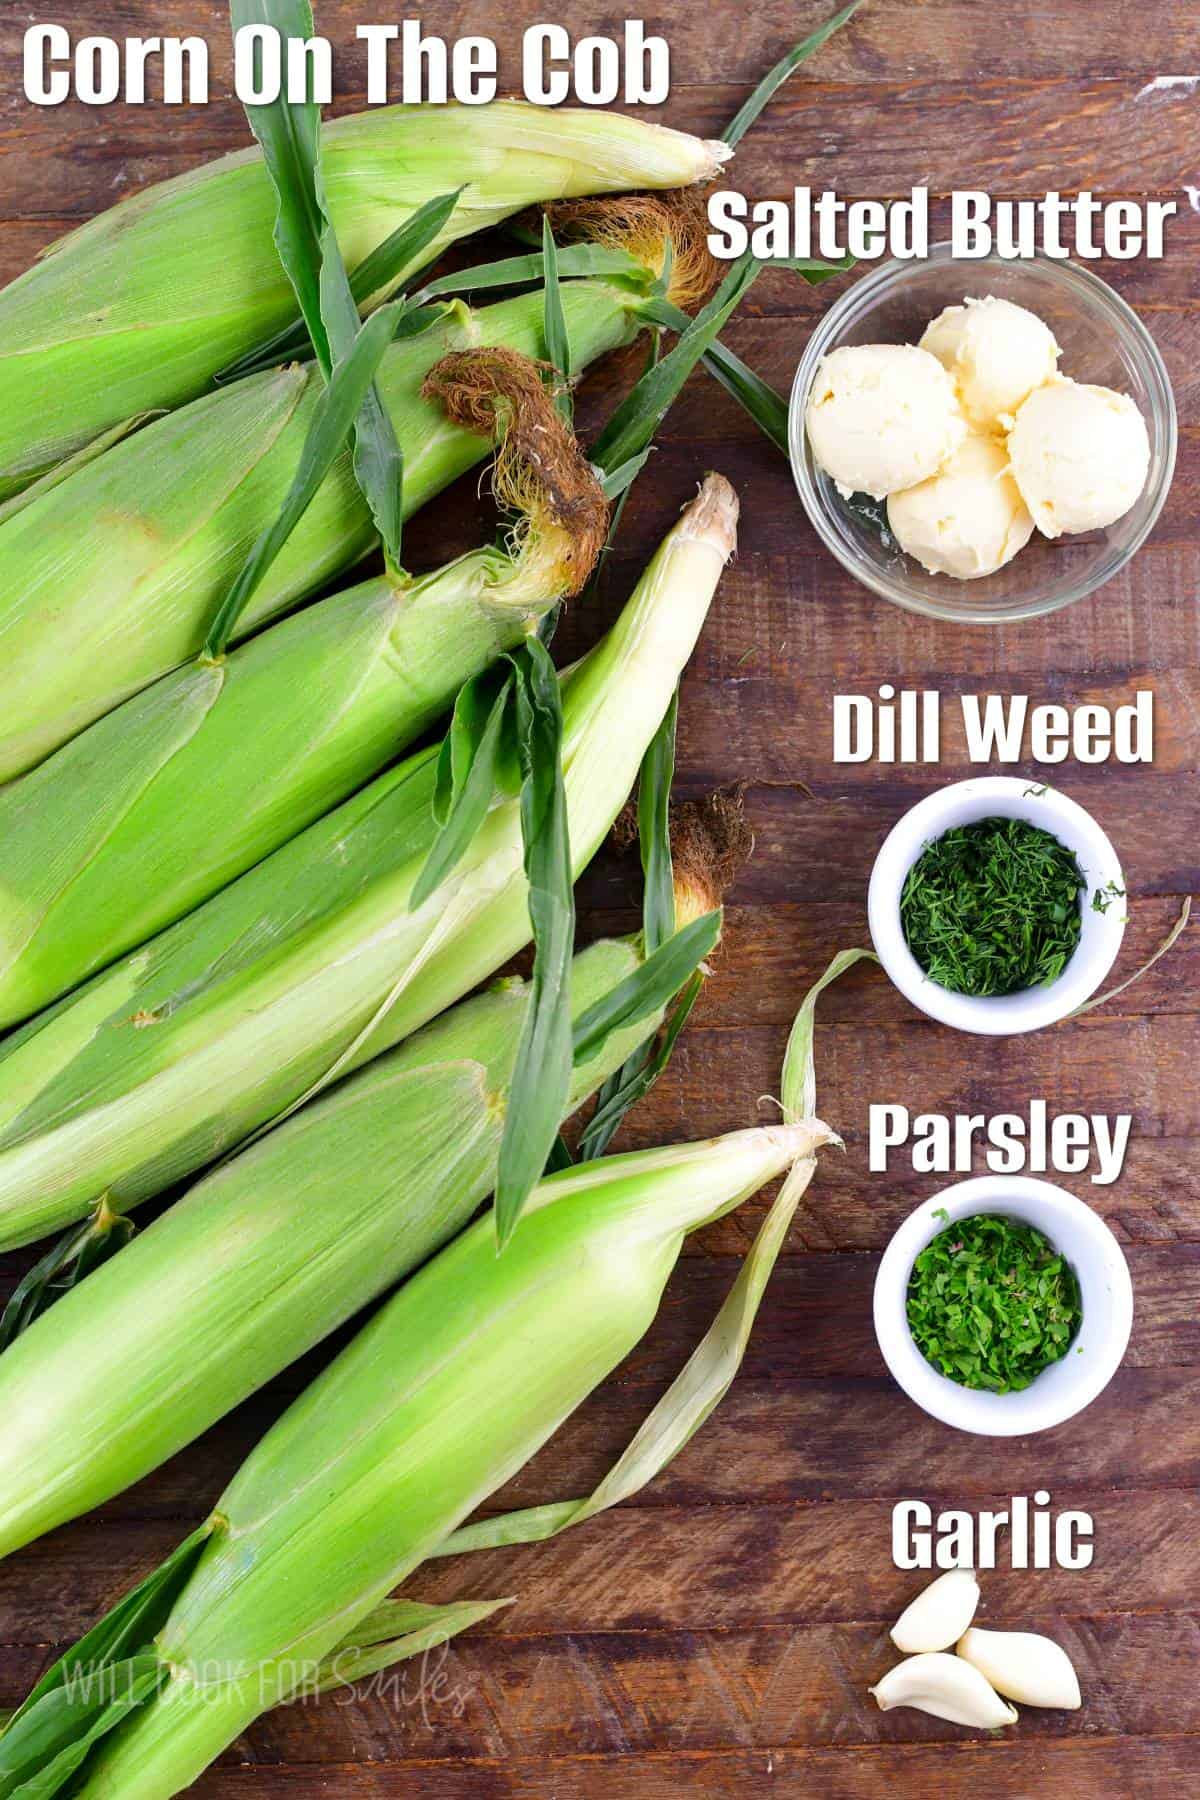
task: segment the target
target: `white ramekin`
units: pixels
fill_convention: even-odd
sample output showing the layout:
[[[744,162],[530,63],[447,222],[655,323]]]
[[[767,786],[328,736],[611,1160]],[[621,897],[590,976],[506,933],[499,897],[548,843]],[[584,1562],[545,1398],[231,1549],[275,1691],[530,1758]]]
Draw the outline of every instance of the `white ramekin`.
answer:
[[[881,847],[871,875],[868,898],[869,925],[874,947],[889,978],[912,1003],[932,1018],[965,1032],[1002,1036],[1037,1030],[1063,1019],[1092,996],[1112,969],[1122,943],[1126,920],[1125,882],[1118,856],[1108,838],[1087,811],[1056,789],[1019,777],[978,777],[949,786],[926,797],[901,818]],[[1050,833],[1074,853],[1088,885],[1082,900],[1082,930],[1079,945],[1061,977],[1052,984],[997,998],[980,998],[956,994],[929,979],[908,947],[901,922],[900,903],[906,877],[926,846],[952,828],[999,816],[1019,818]],[[1096,910],[1092,900],[1099,891],[1108,900],[1104,910]]]
[[[957,1429],[987,1436],[1022,1436],[1057,1426],[1086,1408],[1106,1387],[1122,1361],[1131,1331],[1133,1312],[1132,1284],[1123,1251],[1108,1226],[1087,1204],[1057,1185],[1033,1178],[988,1176],[961,1182],[919,1206],[894,1234],[880,1264],[874,1290],[874,1322],[877,1341],[891,1374],[908,1396],[931,1416]],[[1040,1230],[1072,1267],[1080,1285],[1082,1321],[1079,1333],[1063,1358],[1043,1371],[1027,1389],[1003,1395],[969,1389],[945,1377],[928,1362],[914,1343],[907,1319],[907,1290],[915,1257],[950,1223],[980,1212],[1011,1216]]]

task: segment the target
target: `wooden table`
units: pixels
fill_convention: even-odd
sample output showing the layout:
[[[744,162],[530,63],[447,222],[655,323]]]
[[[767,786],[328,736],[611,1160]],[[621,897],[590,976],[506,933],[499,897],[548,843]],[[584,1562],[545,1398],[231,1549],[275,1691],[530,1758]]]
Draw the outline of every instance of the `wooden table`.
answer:
[[[195,1791],[207,1800],[415,1800],[723,1797],[763,1789],[788,1797],[1180,1795],[1200,1783],[1200,1102],[1197,932],[1110,1009],[1024,1042],[967,1041],[916,1016],[874,969],[860,968],[826,996],[817,1047],[822,1111],[846,1136],[846,1156],[827,1155],[771,1288],[739,1383],[714,1420],[640,1500],[549,1546],[437,1568],[413,1588],[426,1598],[515,1593],[512,1611],[455,1644],[422,1683],[268,1716]],[[857,196],[974,186],[1013,196],[1059,189],[1183,199],[1166,262],[1103,268],[1155,335],[1173,376],[1183,422],[1181,467],[1156,535],[1122,577],[1067,615],[1009,629],[963,629],[918,621],[869,598],[818,548],[781,459],[701,375],[672,414],[652,474],[637,490],[599,610],[612,617],[644,557],[707,466],[729,474],[744,499],[742,544],[684,686],[679,785],[689,794],[741,782],[758,849],[733,896],[721,966],[667,1076],[626,1132],[634,1146],[751,1124],[777,1083],[784,1038],[799,996],[837,948],[863,941],[865,880],[880,840],[904,806],[966,767],[953,733],[937,770],[832,767],[831,694],[891,682],[958,692],[1019,691],[1036,700],[1157,696],[1158,750],[1153,768],[1069,768],[1062,780],[1110,829],[1130,871],[1132,923],[1120,969],[1135,969],[1200,882],[1200,642],[1199,217],[1182,192],[1200,179],[1200,95],[1152,80],[1200,68],[1191,9],[1160,0],[1129,8],[1103,0],[872,0],[777,101],[738,157],[741,186],[782,195],[798,180]],[[913,1408],[887,1378],[870,1331],[871,1279],[888,1234],[937,1180],[869,1176],[864,1141],[867,1103],[891,1098],[923,1110],[1021,1110],[1034,1094],[1060,1110],[1133,1111],[1134,1135],[1123,1181],[1108,1189],[1076,1184],[1119,1234],[1133,1267],[1138,1317],[1125,1367],[1087,1416],[1040,1439],[990,1444],[944,1430]],[[885,1631],[920,1580],[891,1566],[889,1510],[899,1496],[976,1508],[1042,1487],[1095,1515],[1097,1560],[1086,1574],[998,1572],[985,1581],[987,1618],[1052,1631],[1077,1661],[1087,1702],[1078,1715],[1025,1713],[1016,1732],[992,1741],[907,1711],[880,1715],[864,1693],[890,1662]],[[245,141],[245,124],[223,78],[208,109],[35,112],[18,101],[21,7],[0,20],[0,274],[9,279],[52,237],[137,188]],[[16,1701],[49,1657],[192,1527],[308,1368],[293,1374],[134,1492],[17,1558],[0,1576],[0,1702]],[[759,1214],[754,1207],[690,1248],[655,1329],[630,1362],[501,1498],[523,1504],[583,1490],[609,1463],[712,1315]],[[748,0],[737,6],[659,5],[652,21],[675,45],[674,124],[715,135],[768,64],[826,13],[831,0]],[[774,274],[760,281],[729,339],[758,370],[783,386],[830,295]],[[223,44],[226,9],[211,0],[95,0],[71,9],[76,31],[198,31]],[[498,31],[505,56],[544,7],[430,1],[421,17],[434,32]],[[631,866],[609,858],[584,882],[583,934],[633,921],[637,895]],[[412,529],[413,557],[429,562],[478,535],[472,483]],[[344,48],[369,8],[326,0],[318,24]],[[628,365],[591,383],[583,417],[601,417]],[[618,15],[567,0],[555,15],[581,32]],[[360,63],[343,53],[340,105],[356,105]],[[591,640],[602,619],[571,621],[570,644]]]

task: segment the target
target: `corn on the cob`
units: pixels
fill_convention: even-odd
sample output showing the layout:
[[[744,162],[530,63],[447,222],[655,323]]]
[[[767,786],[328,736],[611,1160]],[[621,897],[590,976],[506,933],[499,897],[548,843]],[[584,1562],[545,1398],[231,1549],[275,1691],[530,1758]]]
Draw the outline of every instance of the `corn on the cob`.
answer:
[[[0,496],[15,491],[110,426],[145,410],[173,407],[198,395],[222,367],[290,323],[297,304],[273,243],[275,196],[257,149],[227,157],[135,196],[60,242],[39,263],[0,294]],[[667,189],[706,180],[727,156],[725,148],[620,114],[566,109],[554,112],[508,101],[481,108],[395,106],[330,122],[323,132],[322,170],[332,216],[347,266],[354,269],[422,203],[462,186],[454,213],[421,259],[430,263],[451,243],[540,200],[644,188]]]
[[[550,1538],[633,1496],[662,1470],[710,1416],[736,1376],[770,1273],[823,1146],[838,1140],[817,1118],[813,1039],[816,1005],[822,991],[867,952],[841,953],[806,996],[792,1030],[782,1072],[784,1125],[573,1168],[540,1184],[508,1254],[496,1259],[486,1217],[447,1248],[393,1299],[257,1447],[208,1520],[45,1675],[0,1735],[0,1780],[13,1800],[47,1800],[67,1787],[76,1800],[172,1800],[251,1719],[281,1700],[319,1694],[404,1659],[488,1616],[506,1602],[459,1602],[441,1608],[382,1597],[423,1559]],[[726,1214],[777,1172],[787,1174],[710,1329],[614,1465],[588,1496],[460,1523],[527,1459],[633,1346],[649,1323],[687,1233]]]
[[[24,1019],[180,917],[358,789],[446,710],[460,686],[533,628],[544,611],[584,585],[603,540],[608,508],[597,480],[548,396],[536,366],[509,353],[465,352],[504,439],[493,482],[501,501],[526,510],[509,548],[476,551],[421,579],[385,576],[301,611],[217,662],[204,657],[156,682],[81,733],[34,770],[0,790],[0,1029]],[[449,390],[446,402],[457,423],[466,425]]]
[[[510,980],[458,1007],[201,1181],[120,1253],[43,1314],[0,1359],[0,1558],[120,1491],[153,1469],[434,1252],[465,1225],[493,1185],[515,1056],[528,999],[528,984]],[[681,808],[673,826],[677,926],[718,909],[741,849],[741,824],[712,805]],[[639,968],[645,946],[640,938],[598,943],[574,959],[571,1006],[576,1020]],[[566,1111],[573,1112],[661,1021],[661,1011],[612,1033],[575,1068]],[[128,1377],[117,1385],[110,1377],[115,1362]]]
[[[0,638],[5,648],[5,703],[0,721],[0,781],[23,772],[131,694],[200,652],[208,626],[262,531],[275,520],[291,483],[323,382],[312,365],[275,370],[203,399],[120,443],[0,524]],[[499,346],[536,359],[542,354],[542,296],[537,292],[473,312],[456,304],[438,326],[389,348],[377,383],[405,455],[404,511],[407,517],[488,453],[489,438],[452,421],[423,387],[434,365],[450,351]],[[368,554],[378,540],[345,451],[238,621],[242,638]],[[618,286],[582,280],[562,285],[562,300],[579,368],[636,333],[639,296]]]
[[[214,1172],[33,1324],[0,1358],[0,1558],[121,1491],[164,1461],[458,1233],[491,1190],[528,991],[525,983],[507,982],[487,995],[467,1001]],[[595,944],[574,960],[571,1006],[576,1017],[637,968],[641,951],[634,940]],[[569,1111],[580,1105],[659,1022],[652,1018],[615,1036],[574,1075]]]
[[[147,1653],[154,1697],[83,1766],[80,1800],[167,1800],[194,1780],[213,1757],[270,1706],[323,1684],[331,1658],[400,1582],[533,1454],[636,1344],[651,1323],[686,1233],[722,1216],[828,1139],[823,1127],[803,1122],[737,1133],[721,1139],[613,1158],[552,1177],[539,1186],[506,1254],[496,1257],[492,1220],[481,1219],[412,1279],[268,1434],[223,1495],[205,1530],[206,1540]],[[16,1761],[22,1745],[20,1716],[9,1746]]]
[[[436,751],[424,751],[388,773],[166,932],[15,1033],[0,1048],[0,1248],[25,1243],[82,1216],[106,1193],[120,1208],[145,1198],[206,1163],[334,1075],[347,1072],[411,1033],[480,981],[528,941],[530,929],[518,799],[500,792],[465,855],[441,888],[411,912],[409,900],[435,834],[431,808]],[[710,476],[658,552],[614,629],[565,679],[563,758],[574,870],[589,862],[632,786],[642,754],[666,711],[735,541],[737,498],[721,477]]]

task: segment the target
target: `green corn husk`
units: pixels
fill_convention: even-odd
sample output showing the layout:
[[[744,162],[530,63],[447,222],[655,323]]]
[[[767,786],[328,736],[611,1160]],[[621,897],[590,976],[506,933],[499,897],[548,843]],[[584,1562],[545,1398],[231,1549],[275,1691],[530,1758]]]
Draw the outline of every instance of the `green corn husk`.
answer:
[[[546,1540],[635,1495],[666,1467],[719,1405],[737,1373],[775,1261],[824,1147],[839,1140],[817,1117],[813,1044],[816,1003],[826,987],[870,952],[841,952],[807,994],[790,1034],[781,1080],[782,1126],[585,1165],[541,1181],[507,1255],[497,1259],[487,1217],[448,1246],[391,1300],[253,1452],[209,1519],[45,1674],[0,1735],[0,1789],[9,1800],[48,1800],[65,1789],[77,1800],[172,1800],[257,1716],[279,1702],[317,1696],[441,1643],[508,1602],[463,1600],[440,1608],[385,1596],[424,1559]],[[650,1322],[686,1234],[725,1215],[777,1173],[786,1176],[721,1307],[688,1361],[599,1484],[586,1496],[463,1523],[632,1349]]]
[[[105,430],[142,411],[172,408],[199,395],[223,367],[291,323],[297,302],[274,246],[275,193],[255,148],[222,159],[137,195],[58,243],[39,263],[0,294],[0,497],[15,491]],[[610,111],[546,110],[508,101],[481,108],[402,107],[374,110],[328,123],[322,135],[322,174],[344,259],[353,270],[431,197],[464,189],[450,219],[419,260],[431,264],[449,244],[542,200],[586,194],[681,187],[710,178],[727,155],[726,148]]]
[[[275,521],[292,481],[323,384],[314,365],[256,375],[148,426],[0,523],[0,638],[5,652],[5,702],[0,718],[0,782],[27,770],[132,694],[200,653],[209,625],[263,530]],[[538,291],[473,312],[459,302],[434,327],[388,349],[377,383],[405,458],[404,513],[407,517],[488,454],[490,439],[453,422],[421,389],[434,366],[450,351],[495,346],[537,359],[543,355],[543,299]],[[373,523],[356,483],[347,447],[247,606],[236,633],[243,638],[363,559],[378,543]],[[639,295],[627,287],[579,280],[561,288],[575,364],[580,369],[637,333]]]
[[[583,587],[603,541],[608,504],[582,453],[561,421],[533,364],[483,353],[478,379],[510,433],[493,479],[499,497],[528,509],[508,548],[484,548],[420,579],[387,575],[299,612],[218,661],[205,657],[157,681],[88,728],[32,771],[0,790],[0,1030],[28,1017],[191,910],[361,787],[449,707],[459,687],[532,630],[552,605]],[[539,444],[536,468],[517,446]]]
[[[465,1225],[493,1187],[512,1071],[528,998],[527,983],[509,982],[461,1005],[217,1170],[35,1322],[0,1358],[0,1558],[118,1493],[150,1472],[436,1251]],[[640,944],[631,940],[601,942],[574,959],[571,1005],[576,1018],[639,967]],[[660,1013],[611,1037],[574,1075],[568,1113],[580,1106],[662,1018]]]
[[[326,1083],[402,1040],[504,963],[531,935],[518,798],[501,791],[461,860],[440,888],[413,911],[408,904],[437,830],[432,812],[436,747],[388,773],[176,925],[0,1045],[0,1249],[26,1243],[82,1217],[105,1195],[121,1211],[205,1165]],[[574,871],[586,866],[621,808],[687,661],[735,541],[737,501],[727,482],[711,475],[657,553],[614,629],[564,681],[563,761]]]
[[[84,1766],[80,1800],[167,1800],[197,1778],[210,1761],[268,1707],[324,1685],[330,1660],[399,1583],[538,1450],[594,1388],[631,1352],[653,1320],[686,1234],[724,1215],[829,1138],[823,1128],[805,1123],[740,1132],[720,1139],[609,1159],[549,1178],[536,1191],[507,1252],[497,1259],[491,1218],[481,1219],[411,1280],[264,1439],[221,1498],[202,1541],[187,1546],[195,1560],[152,1644],[160,1678],[155,1697]]]

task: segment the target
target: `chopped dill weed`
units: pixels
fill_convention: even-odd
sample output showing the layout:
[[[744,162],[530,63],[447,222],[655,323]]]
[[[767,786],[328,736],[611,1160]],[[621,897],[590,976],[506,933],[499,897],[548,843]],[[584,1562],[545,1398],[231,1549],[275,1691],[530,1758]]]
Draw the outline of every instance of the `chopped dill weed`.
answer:
[[[947,990],[974,997],[1001,997],[1054,982],[1062,974],[1079,944],[1082,926],[1081,896],[1087,885],[1074,855],[1050,833],[1017,818],[994,817],[953,828],[926,846],[906,878],[900,904],[901,923],[911,953],[929,978]]]
[[[1042,1232],[1011,1217],[979,1213],[941,1231],[917,1257],[908,1283],[907,1314],[915,1344],[928,1361],[943,1374],[967,1388],[1003,1393],[1025,1389],[1046,1368],[1066,1354],[1081,1322],[1080,1290],[1074,1273]]]
[[[1091,903],[1092,910],[1099,914],[1106,915],[1116,900],[1127,897],[1126,889],[1119,888],[1115,882],[1111,881],[1103,887],[1095,889]]]

